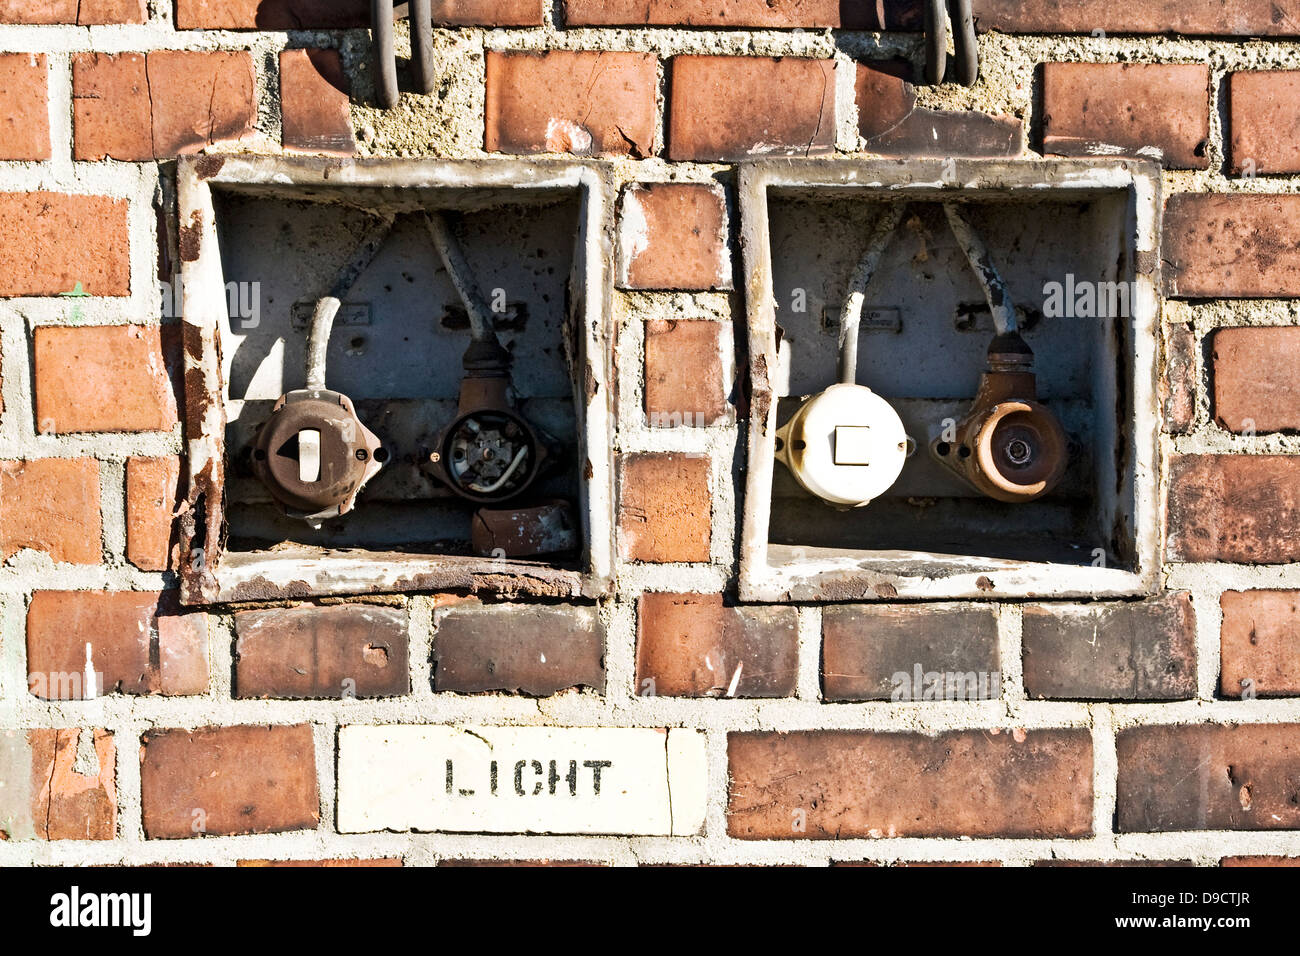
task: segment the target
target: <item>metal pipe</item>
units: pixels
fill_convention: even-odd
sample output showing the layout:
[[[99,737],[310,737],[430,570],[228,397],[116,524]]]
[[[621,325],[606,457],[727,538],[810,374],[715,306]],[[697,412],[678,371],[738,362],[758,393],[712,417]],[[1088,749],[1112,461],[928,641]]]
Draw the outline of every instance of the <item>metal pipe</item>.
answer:
[[[334,321],[343,300],[362,273],[369,267],[393,228],[394,218],[390,214],[379,217],[367,232],[349,260],[337,274],[329,292],[317,302],[311,321],[306,363],[306,388],[316,390],[325,389],[328,345]]]
[[[412,63],[418,91],[424,94],[432,93],[435,83],[431,0],[409,0],[409,16],[412,52]]]
[[[947,15],[944,0],[926,0],[924,23],[924,31],[926,58],[925,63],[925,74],[928,83],[932,85],[942,84],[946,70],[947,52]]]
[[[903,217],[906,207],[905,203],[892,203],[878,218],[867,241],[866,247],[850,278],[845,298],[840,310],[839,349],[839,382],[847,384],[856,384],[856,371],[859,331],[866,291],[892,235]]]
[[[988,248],[953,203],[944,203],[944,210],[953,233],[965,255],[983,291],[991,312],[997,335],[1003,335],[1018,332],[1018,322],[1015,307],[1004,281],[992,260]]]
[[[467,311],[473,341],[499,345],[494,326],[492,311],[484,299],[470,267],[444,216],[438,212],[426,212],[425,217],[429,233],[446,270]]]
[[[974,85],[978,77],[979,69],[978,47],[975,30],[971,0],[950,0],[956,64],[957,82],[968,87]]]
[[[395,46],[394,16],[394,0],[371,0],[371,17],[375,55],[375,81],[377,100],[384,109],[391,109],[397,105],[399,98]]]

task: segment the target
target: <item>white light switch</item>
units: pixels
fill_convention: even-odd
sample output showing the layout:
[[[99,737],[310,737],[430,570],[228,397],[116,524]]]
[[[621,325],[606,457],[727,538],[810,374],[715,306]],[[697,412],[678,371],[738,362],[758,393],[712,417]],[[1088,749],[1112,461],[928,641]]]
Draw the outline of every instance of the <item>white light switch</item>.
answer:
[[[835,442],[834,461],[836,465],[867,465],[871,464],[872,444],[872,429],[868,426],[836,426],[834,442]]]

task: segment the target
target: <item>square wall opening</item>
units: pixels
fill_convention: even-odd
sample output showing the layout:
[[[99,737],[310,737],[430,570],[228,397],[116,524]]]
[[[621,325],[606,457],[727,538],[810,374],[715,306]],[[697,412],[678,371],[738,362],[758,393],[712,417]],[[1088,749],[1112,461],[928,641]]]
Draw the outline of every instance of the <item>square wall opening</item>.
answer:
[[[1144,593],[1153,585],[1159,532],[1158,429],[1155,376],[1158,334],[1158,172],[1139,163],[845,162],[755,164],[742,172],[752,397],[740,591],[744,600],[859,600],[1114,596]],[[949,209],[977,236],[1015,310],[1013,331],[1032,353],[1031,395],[1061,425],[1063,470],[1048,492],[1031,499],[999,500],[952,463],[974,447],[958,424],[974,418],[974,407],[999,331],[989,293],[951,221]],[[841,307],[856,288],[861,302],[854,381],[882,398],[900,419],[909,446],[893,484],[862,506],[824,500],[778,458],[792,421],[809,400],[842,381]],[[858,267],[875,241],[865,288]],[[848,428],[824,436],[843,445]]]
[[[182,162],[179,192],[191,479],[188,554],[182,590],[191,603],[439,589],[560,597],[597,596],[608,588],[612,550],[609,307],[610,190],[600,170],[586,163],[337,161],[232,156]],[[342,504],[299,503],[297,479],[318,480],[331,455],[370,461],[358,494]],[[340,394],[351,404],[341,453],[317,421],[319,405],[306,406],[283,437],[274,424],[295,395],[339,406]],[[474,357],[486,324],[499,360],[488,373]],[[317,307],[330,294],[338,302],[331,330],[320,334]],[[286,479],[267,460],[299,470]],[[312,336],[321,342],[313,381]],[[352,486],[363,472],[351,465]]]

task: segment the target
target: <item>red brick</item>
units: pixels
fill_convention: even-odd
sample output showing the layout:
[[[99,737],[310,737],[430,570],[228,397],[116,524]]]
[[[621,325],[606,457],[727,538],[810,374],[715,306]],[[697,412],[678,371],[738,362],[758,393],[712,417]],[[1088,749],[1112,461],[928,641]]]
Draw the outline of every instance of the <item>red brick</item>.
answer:
[[[159,458],[133,457],[127,460],[125,501],[127,533],[126,558],[137,567],[149,571],[163,571],[175,568],[177,542],[175,516],[181,500],[180,458],[174,456]]]
[[[1194,562],[1223,561],[1257,564],[1284,563],[1300,560],[1300,456],[1264,455],[1183,455],[1172,459],[1169,499],[1169,559]]]
[[[1024,144],[1023,123],[1015,116],[990,116],[979,112],[938,110],[918,107],[910,64],[905,61],[884,61],[857,64],[855,95],[859,115],[858,130],[864,141],[864,151],[884,156],[999,157],[1020,155]]]
[[[1161,381],[1161,390],[1165,421],[1165,430],[1173,434],[1181,434],[1189,431],[1195,421],[1200,380],[1197,356],[1200,343],[1192,327],[1187,324],[1166,326],[1165,337],[1165,359]]]
[[[51,296],[74,291],[79,284],[85,293],[102,296],[124,296],[129,294],[129,237],[126,201],[107,197],[39,192],[0,194],[0,297],[31,296]]]
[[[1166,204],[1163,250],[1167,294],[1187,298],[1284,297],[1300,295],[1300,195],[1222,194],[1185,194],[1172,195]]]
[[[1069,156],[1119,155],[1157,159],[1166,167],[1180,169],[1208,169],[1209,103],[1209,67],[1203,64],[1089,63],[1048,63],[1043,66],[1043,152]]]
[[[392,858],[362,859],[289,860],[240,860],[236,862],[237,867],[278,868],[377,868],[400,867],[404,864],[400,858]]]
[[[828,60],[734,56],[681,56],[673,58],[669,134],[669,157],[674,160],[716,161],[729,162],[768,156],[803,156],[833,152],[837,120],[834,61]]]
[[[620,210],[621,276],[621,287],[635,289],[696,290],[729,289],[732,285],[728,219],[725,192],[719,184],[647,183],[631,185],[624,191]]]
[[[143,24],[147,18],[146,0],[46,0],[40,3],[34,3],[30,0],[0,0],[0,23],[39,24],[74,24],[84,26],[108,24]]]
[[[724,325],[713,321],[667,320],[651,319],[645,325],[645,385],[644,408],[651,427],[703,427],[725,420],[730,408],[723,379],[721,339]]]
[[[97,566],[102,558],[99,471],[98,462],[92,459],[37,459],[28,461],[0,461],[0,564],[22,549],[27,548],[47,554],[52,561]]]
[[[337,50],[299,49],[281,52],[280,75],[282,125],[282,145],[287,149],[347,155],[355,153],[356,146],[349,109],[349,84]]]
[[[196,730],[172,729],[147,731],[142,738],[141,763],[142,816],[145,836],[152,840],[316,829],[320,820],[313,736],[310,725],[210,727]]]
[[[1002,697],[996,618],[990,608],[979,606],[890,605],[869,606],[842,606],[824,608],[822,626],[823,643],[822,664],[823,694],[828,701],[983,699]]]
[[[725,607],[721,594],[644,593],[639,599],[637,652],[636,693],[641,696],[768,698],[793,696],[797,689],[798,645],[796,609],[789,607]]]
[[[513,153],[559,153],[645,157],[653,155],[657,112],[658,58],[649,53],[553,51],[542,53],[488,51],[486,61],[485,140],[487,151]]]
[[[1233,432],[1267,432],[1300,429],[1300,341],[1300,328],[1276,327],[1272,328],[1237,328],[1216,330],[1211,343],[1214,374],[1214,414],[1217,423]]]
[[[344,29],[370,26],[370,6],[367,0],[176,0],[176,26],[180,29],[212,29],[277,31],[307,29]]]
[[[83,732],[77,729],[37,729],[28,732],[32,766],[31,791],[32,816],[36,838],[48,840],[113,840],[116,834],[117,804],[116,781],[116,753],[113,733],[98,729],[88,732],[94,736],[86,744],[86,758],[92,758],[87,766],[77,767],[78,742]]]
[[[1281,590],[1227,591],[1221,595],[1222,624],[1221,629],[1221,692],[1224,697],[1237,698],[1244,696],[1300,696],[1300,592]]]
[[[177,26],[181,29],[271,30],[344,29],[370,26],[370,6],[367,0],[177,0]],[[433,22],[439,25],[538,26],[543,23],[543,0],[432,0]]]
[[[483,607],[469,604],[436,613],[433,643],[434,690],[469,694],[499,691],[545,697],[572,688],[588,687],[602,694],[605,688],[604,630],[594,607],[527,607],[507,605]]]
[[[1295,829],[1300,826],[1300,803],[1296,798],[1296,782],[1300,777],[1300,725],[1271,724],[1231,726],[1200,724],[1128,728],[1118,733],[1117,831],[1122,832],[1151,832],[1236,829],[1249,830]]]
[[[253,60],[248,52],[204,52],[157,50],[148,53],[76,54],[73,59],[74,157],[81,160],[149,161],[197,151],[218,142],[240,140],[252,133],[256,115]]]
[[[878,3],[870,0],[714,0],[565,0],[565,23],[569,26],[642,26],[646,25],[714,27],[833,28],[864,30],[916,30],[921,22],[920,5],[906,0]]]
[[[1300,857],[1264,856],[1240,856],[1223,858],[1220,862],[1221,867],[1300,867]]]
[[[46,57],[42,54],[13,53],[0,55],[0,156],[0,160],[48,160],[51,156],[49,125]]]
[[[177,424],[177,409],[162,352],[158,326],[42,327],[36,328],[34,335],[35,402],[38,430],[44,434],[64,434],[78,432],[120,432],[169,431]]]
[[[1196,696],[1196,621],[1190,593],[1172,592],[1147,601],[1104,604],[1026,606],[1023,613],[1023,676],[1025,691],[1030,698],[1102,700],[1177,700]]]
[[[27,659],[29,691],[45,699],[87,699],[114,693],[177,696],[206,694],[208,687],[208,636],[206,615],[200,612],[182,613],[174,592],[35,591],[29,605],[27,619]],[[82,679],[88,665],[97,675],[94,691]]]
[[[621,549],[625,560],[656,563],[677,562],[707,562],[710,556],[712,496],[709,487],[710,462],[706,456],[672,453],[628,455],[623,459],[619,519]]]
[[[1093,799],[1091,734],[1085,729],[1016,731],[976,730],[937,734],[824,731],[733,733],[728,736],[729,791],[728,832],[733,837],[745,839],[832,839],[882,837],[1086,837],[1092,834]]]
[[[338,699],[397,696],[409,693],[408,618],[404,609],[359,604],[321,607],[309,606],[241,612],[234,616],[237,639],[235,650],[235,697],[240,698]]]
[[[1300,4],[1295,0],[1146,0],[1140,3],[1117,4],[1112,0],[1043,0],[1039,3],[1020,0],[974,0],[973,11],[979,30],[1009,33],[1091,33],[1099,28],[1109,34],[1175,34],[1221,36],[1293,36],[1300,33]]]
[[[1232,173],[1252,175],[1300,172],[1300,75],[1300,71],[1253,71],[1233,73],[1229,76],[1230,128],[1230,159]]]

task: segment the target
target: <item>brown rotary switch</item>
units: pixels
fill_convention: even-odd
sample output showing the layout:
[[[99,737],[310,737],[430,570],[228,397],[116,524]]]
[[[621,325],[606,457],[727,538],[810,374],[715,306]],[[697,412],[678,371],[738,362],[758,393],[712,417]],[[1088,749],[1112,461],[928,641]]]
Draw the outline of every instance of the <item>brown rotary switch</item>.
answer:
[[[351,511],[363,486],[379,471],[387,455],[378,438],[361,423],[349,398],[337,392],[323,389],[301,389],[282,396],[259,431],[253,447],[253,470],[289,514],[315,524]]]
[[[1036,400],[1036,383],[1032,352],[1017,333],[998,335],[989,348],[988,365],[969,414],[955,425],[955,435],[939,437],[932,445],[935,457],[979,491],[996,500],[1013,503],[1033,501],[1051,492],[1064,476],[1069,454],[1067,437],[1055,415]]]

